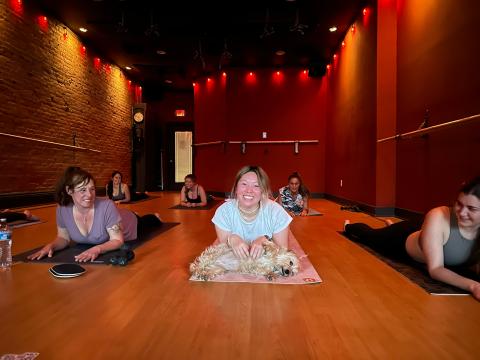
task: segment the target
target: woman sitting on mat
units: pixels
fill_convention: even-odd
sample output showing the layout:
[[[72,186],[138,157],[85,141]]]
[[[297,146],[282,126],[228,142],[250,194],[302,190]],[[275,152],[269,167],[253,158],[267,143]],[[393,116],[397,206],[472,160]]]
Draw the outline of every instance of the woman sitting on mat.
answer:
[[[277,202],[284,207],[287,212],[292,216],[308,216],[308,208],[309,190],[305,186],[301,177],[299,173],[295,172],[288,177],[288,185],[283,187],[279,189],[279,195],[277,198]]]
[[[182,188],[180,195],[180,205],[187,207],[201,207],[207,205],[207,198],[206,193],[203,187],[196,183],[196,176],[192,174],[188,174],[185,178],[185,184]]]
[[[221,205],[216,211],[212,221],[215,225],[218,240],[231,247],[235,255],[239,258],[251,257],[257,260],[263,253],[263,244],[268,241],[273,241],[281,247],[288,248],[289,223],[293,220],[280,205],[269,199],[271,193],[267,174],[259,166],[244,166],[237,174],[232,191],[232,199]]]
[[[462,186],[455,203],[454,207],[441,206],[431,210],[426,214],[423,224],[419,221],[402,221],[380,229],[373,229],[364,223],[346,224],[344,229],[347,236],[387,255],[403,258],[411,258],[416,261],[426,264],[431,277],[435,279],[468,291],[478,300],[480,300],[480,283],[459,275],[444,266],[473,265],[479,262],[480,258],[480,176]]]
[[[128,203],[131,199],[130,191],[128,185],[129,184],[122,183],[122,174],[118,171],[113,171],[110,182],[106,186],[106,193],[109,198],[117,204],[122,203]]]
[[[75,261],[82,262],[93,261],[101,254],[113,250],[119,249],[125,241],[134,240],[143,236],[147,231],[161,226],[162,222],[158,214],[150,214],[140,217],[131,211],[124,209],[118,209],[110,199],[96,199],[94,178],[90,173],[78,167],[68,167],[57,185],[55,194],[58,205],[56,210],[57,228],[57,235],[54,241],[46,245],[40,250],[29,256],[29,260],[38,260],[45,256],[52,257],[54,251],[66,248],[71,242],[95,245],[75,257]]]

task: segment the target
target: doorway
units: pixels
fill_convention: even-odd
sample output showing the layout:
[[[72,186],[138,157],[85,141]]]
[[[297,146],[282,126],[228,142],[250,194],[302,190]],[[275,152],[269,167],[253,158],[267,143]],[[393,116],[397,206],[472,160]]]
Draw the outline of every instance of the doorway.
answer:
[[[181,189],[184,183],[184,179],[187,174],[193,173],[193,149],[192,145],[193,141],[193,124],[189,122],[190,123],[171,123],[167,125],[167,182],[166,180],[167,190],[177,191]]]

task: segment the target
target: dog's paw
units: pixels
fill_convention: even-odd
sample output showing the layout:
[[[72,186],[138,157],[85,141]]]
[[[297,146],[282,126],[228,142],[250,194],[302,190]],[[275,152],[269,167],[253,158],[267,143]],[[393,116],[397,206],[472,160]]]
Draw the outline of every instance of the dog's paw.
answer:
[[[274,281],[277,277],[277,276],[274,272],[270,272],[266,274],[265,275],[266,279],[269,281]]]

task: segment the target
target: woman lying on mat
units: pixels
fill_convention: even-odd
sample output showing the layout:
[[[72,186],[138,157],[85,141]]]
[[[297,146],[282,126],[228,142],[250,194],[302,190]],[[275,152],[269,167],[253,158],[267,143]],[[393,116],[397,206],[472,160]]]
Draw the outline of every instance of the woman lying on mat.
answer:
[[[125,209],[118,209],[110,199],[96,199],[94,178],[90,173],[78,167],[68,167],[58,183],[55,194],[58,205],[56,210],[57,228],[57,236],[54,241],[46,245],[40,250],[27,258],[31,260],[38,260],[46,255],[52,257],[54,251],[68,247],[71,242],[96,245],[76,256],[75,260],[80,262],[93,261],[101,254],[121,247],[125,241],[134,240],[141,237],[147,231],[161,226],[162,222],[158,214],[151,214],[139,217],[134,213]]]
[[[187,207],[201,207],[207,205],[207,198],[206,193],[203,187],[196,183],[196,176],[192,174],[188,174],[185,178],[185,184],[182,188],[180,195],[180,205]]]
[[[426,263],[429,273],[432,278],[468,291],[478,300],[480,300],[480,283],[459,275],[444,266],[473,265],[479,262],[480,258],[480,176],[462,186],[455,203],[454,207],[443,206],[432,209],[427,213],[423,222],[404,221],[379,229],[374,229],[363,223],[345,224],[345,233],[353,239],[365,244],[378,251],[385,254],[400,257],[409,257],[421,263]]]
[[[109,198],[117,204],[122,203],[128,203],[131,199],[130,191],[128,185],[129,184],[122,183],[122,174],[118,171],[113,171],[110,182],[106,186],[106,193]]]
[[[218,240],[230,246],[237,258],[246,258],[250,256],[255,260],[263,254],[263,243],[273,240],[278,245],[288,249],[288,241],[289,225],[292,219],[280,205],[269,199],[271,193],[267,174],[259,166],[244,166],[237,174],[232,191],[233,199],[222,204],[216,211],[212,221],[215,225]]]
[[[279,195],[277,199],[278,203],[283,206],[288,213],[293,216],[308,216],[308,206],[309,190],[305,186],[301,177],[299,173],[295,172],[288,177],[288,185],[283,187],[279,189]]]
[[[20,220],[32,221],[36,221],[39,220],[38,217],[34,216],[29,210],[25,210],[22,212],[14,212],[9,210],[11,209],[6,209],[1,211],[0,212],[0,218],[4,219],[4,217],[7,221],[7,223],[8,223]]]

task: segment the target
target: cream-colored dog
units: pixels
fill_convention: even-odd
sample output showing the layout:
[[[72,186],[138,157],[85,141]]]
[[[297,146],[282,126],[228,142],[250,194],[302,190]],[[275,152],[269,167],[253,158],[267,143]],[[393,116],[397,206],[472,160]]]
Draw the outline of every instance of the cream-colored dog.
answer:
[[[200,256],[196,258],[194,262],[190,264],[190,271],[195,279],[207,281],[212,279],[217,276],[230,272],[236,272],[246,274],[262,275],[271,281],[280,276],[292,276],[298,273],[299,269],[299,260],[294,252],[280,247],[273,242],[269,242],[264,245],[264,254],[258,259],[254,260],[249,257],[246,259],[240,259],[235,256],[231,248],[226,244],[213,245],[204,250]]]

